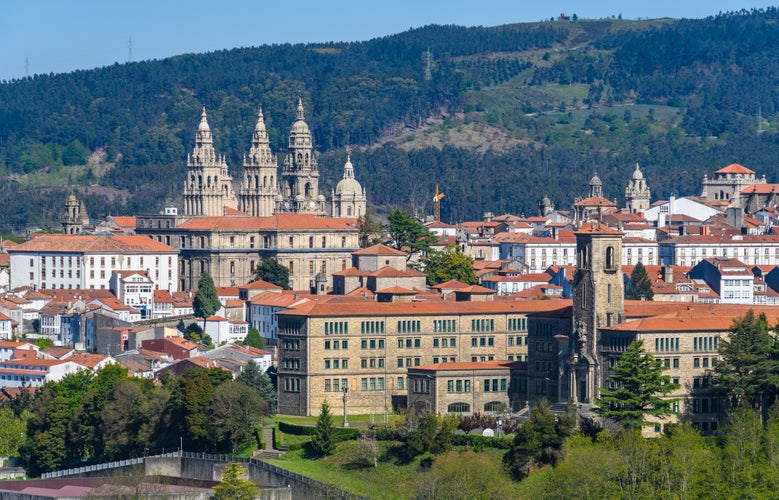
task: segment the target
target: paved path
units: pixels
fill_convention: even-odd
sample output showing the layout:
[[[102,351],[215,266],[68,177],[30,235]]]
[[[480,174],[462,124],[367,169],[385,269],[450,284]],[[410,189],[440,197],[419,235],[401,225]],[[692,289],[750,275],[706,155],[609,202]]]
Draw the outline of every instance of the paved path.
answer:
[[[273,428],[265,427],[262,430],[262,435],[265,447],[264,448],[265,451],[274,451],[273,442]]]

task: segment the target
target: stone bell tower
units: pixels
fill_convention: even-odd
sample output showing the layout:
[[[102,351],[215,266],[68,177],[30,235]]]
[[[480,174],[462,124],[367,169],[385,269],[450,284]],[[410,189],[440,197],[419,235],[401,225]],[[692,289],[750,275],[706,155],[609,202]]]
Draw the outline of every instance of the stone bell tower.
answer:
[[[624,321],[624,288],[620,264],[622,233],[594,222],[584,224],[582,228],[575,233],[576,243],[577,268],[573,281],[573,327],[570,342],[570,354],[567,365],[569,396],[574,402],[592,404],[598,395],[599,388],[605,384],[604,368],[599,353],[600,336],[599,328],[615,325]]]

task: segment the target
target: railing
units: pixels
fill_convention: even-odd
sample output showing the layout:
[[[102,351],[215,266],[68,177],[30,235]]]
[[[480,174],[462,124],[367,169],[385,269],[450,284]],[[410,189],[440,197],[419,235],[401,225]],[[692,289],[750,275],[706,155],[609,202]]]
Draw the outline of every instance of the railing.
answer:
[[[339,489],[335,486],[312,479],[293,472],[253,458],[203,453],[175,451],[168,453],[117,461],[50,472],[41,475],[41,479],[51,479],[128,466],[144,463],[147,458],[184,458],[206,460],[225,463],[234,462],[249,464],[260,469],[272,472],[278,475],[315,488],[332,493],[336,493],[337,497],[344,498],[362,498],[348,493]]]

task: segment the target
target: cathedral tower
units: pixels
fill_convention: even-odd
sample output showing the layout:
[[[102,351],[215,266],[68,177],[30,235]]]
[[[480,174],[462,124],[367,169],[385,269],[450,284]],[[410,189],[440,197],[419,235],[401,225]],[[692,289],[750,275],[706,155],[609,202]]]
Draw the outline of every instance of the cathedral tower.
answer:
[[[631,213],[644,212],[650,208],[650,191],[637,162],[636,167],[631,179],[626,188],[625,194],[626,202],[626,209]]]
[[[312,136],[308,126],[305,120],[302,100],[300,98],[297,109],[297,117],[291,128],[289,136],[289,152],[283,164],[280,187],[281,191],[277,204],[277,213],[303,213],[324,215],[325,201],[324,196],[319,194],[318,187],[319,175],[316,158],[313,153]]]
[[[237,208],[236,196],[233,190],[232,181],[224,156],[218,157],[214,151],[212,134],[208,122],[205,108],[203,108],[193,151],[187,160],[188,171],[183,194],[184,200],[184,215],[191,216],[220,216],[224,215],[225,208]]]
[[[624,290],[620,262],[622,233],[598,223],[586,223],[576,234],[577,269],[573,281],[573,332],[571,340],[571,354],[568,360],[569,397],[575,402],[592,404],[598,395],[598,389],[605,385],[604,368],[599,357],[600,339],[599,328],[612,326],[624,321]]]
[[[239,197],[239,209],[252,216],[262,217],[273,215],[278,194],[277,179],[277,158],[271,152],[268,135],[264,121],[262,109],[260,109],[257,123],[253,132],[252,143],[248,158],[244,157],[243,167],[244,171]]]
[[[355,178],[353,166],[348,156],[347,161],[344,166],[344,172],[342,180],[337,185],[332,196],[332,217],[359,217],[365,215],[366,209],[366,195],[364,190]]]
[[[65,206],[65,213],[61,218],[61,222],[63,233],[72,235],[81,234],[84,228],[89,226],[89,218],[83,201],[79,201],[72,192],[68,197]]]

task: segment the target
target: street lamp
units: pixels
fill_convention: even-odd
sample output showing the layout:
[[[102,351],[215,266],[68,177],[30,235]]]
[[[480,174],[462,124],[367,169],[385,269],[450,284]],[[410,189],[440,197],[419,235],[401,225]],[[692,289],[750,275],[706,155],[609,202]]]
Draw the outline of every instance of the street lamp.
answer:
[[[347,419],[347,400],[348,386],[344,386],[342,389],[343,394],[342,398],[343,404],[343,427],[349,427],[349,425]]]

